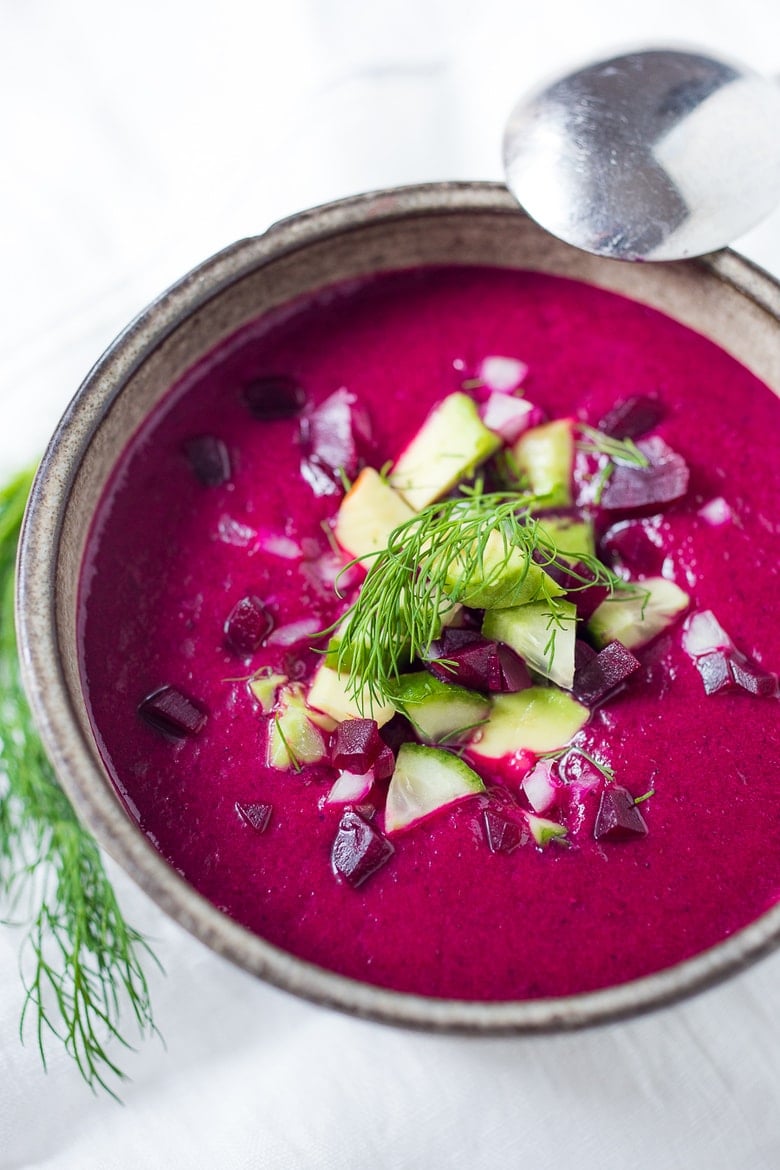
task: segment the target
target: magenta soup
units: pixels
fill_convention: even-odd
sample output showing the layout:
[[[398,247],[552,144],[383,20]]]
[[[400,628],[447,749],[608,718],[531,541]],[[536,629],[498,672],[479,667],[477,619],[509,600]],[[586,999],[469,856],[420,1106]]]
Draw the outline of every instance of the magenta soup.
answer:
[[[282,949],[334,972],[397,991],[468,1000],[514,1000],[588,992],[657,972],[711,947],[774,906],[780,891],[780,724],[778,720],[780,497],[775,463],[780,442],[780,401],[748,371],[709,341],[654,310],[586,284],[540,273],[469,267],[436,267],[386,274],[329,287],[243,327],[182,377],[129,442],[99,503],[83,562],[79,614],[80,665],[90,717],[102,759],[129,813],[163,857],[222,912]],[[547,513],[586,532],[596,560],[635,588],[648,580],[671,582],[685,598],[654,636],[628,648],[629,668],[614,675],[603,646],[623,639],[597,635],[579,589],[568,597],[576,610],[576,674],[560,691],[584,709],[581,726],[552,749],[479,754],[495,711],[554,685],[511,641],[493,637],[481,605],[459,606],[433,659],[462,662],[478,720],[443,736],[422,733],[409,705],[365,733],[376,747],[350,756],[334,716],[306,703],[332,629],[359,593],[366,573],[338,541],[338,513],[365,466],[387,475],[438,407],[455,394],[470,400],[474,417],[497,438],[490,453],[446,490],[507,490],[507,477],[527,487],[523,437],[563,420],[573,446],[565,499]],[[415,806],[407,824],[389,828],[387,801],[395,772],[421,739],[431,761],[447,753],[454,777],[477,776],[440,804]],[[509,643],[495,686],[471,668]],[[629,492],[648,479],[662,483],[662,502]],[[408,665],[419,686],[437,677],[429,661]],[[304,727],[303,749],[286,741]]]

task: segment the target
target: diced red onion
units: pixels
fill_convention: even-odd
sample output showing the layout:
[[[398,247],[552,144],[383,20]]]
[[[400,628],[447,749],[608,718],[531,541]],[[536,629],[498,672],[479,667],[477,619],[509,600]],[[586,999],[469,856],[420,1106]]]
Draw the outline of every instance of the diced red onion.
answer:
[[[292,538],[282,533],[274,532],[270,530],[262,530],[256,534],[256,546],[257,550],[281,559],[296,560],[301,558],[303,551],[301,545]]]
[[[490,391],[501,394],[511,394],[521,385],[528,373],[528,368],[527,364],[515,358],[497,355],[493,355],[483,358],[477,369],[477,376]]]
[[[258,535],[255,529],[234,519],[226,514],[222,514],[218,521],[218,537],[221,542],[237,547],[246,548],[254,544]]]
[[[516,398],[504,393],[493,391],[480,408],[480,417],[485,426],[497,434],[507,443],[512,443],[525,431],[535,424],[540,414],[536,407],[522,398]]]
[[[716,497],[699,509],[698,515],[707,523],[713,527],[718,527],[727,523],[733,519],[733,513],[731,507],[723,497]]]
[[[540,760],[522,781],[522,789],[531,806],[536,813],[543,813],[555,804],[558,793],[558,785],[553,775],[551,761]]]
[[[360,802],[367,796],[374,782],[374,772],[370,770],[361,774],[345,771],[341,773],[333,785],[326,799],[326,803],[339,803],[348,804]]]
[[[720,625],[711,610],[705,610],[693,613],[685,621],[683,626],[682,641],[683,648],[689,656],[695,659],[703,655],[716,651],[725,651],[733,649],[733,643],[730,637]]]
[[[269,636],[266,641],[266,645],[289,646],[295,645],[314,635],[321,628],[321,624],[315,617],[301,619],[276,628]]]

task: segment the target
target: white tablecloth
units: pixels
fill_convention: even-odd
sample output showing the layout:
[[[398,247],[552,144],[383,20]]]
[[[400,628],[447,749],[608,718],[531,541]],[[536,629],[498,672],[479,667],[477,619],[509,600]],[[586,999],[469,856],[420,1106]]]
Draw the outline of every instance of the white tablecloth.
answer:
[[[0,0],[0,216],[3,263],[0,296],[0,475],[20,467],[42,447],[60,412],[97,354],[134,312],[191,265],[223,245],[301,207],[364,189],[434,178],[500,178],[499,146],[503,120],[517,95],[536,80],[584,57],[636,43],[694,42],[776,72],[780,61],[778,0],[658,0],[642,7],[615,0],[529,4],[506,0],[285,0],[284,5],[261,0],[140,0],[123,6],[99,0]],[[21,1000],[15,931],[0,927],[0,1167],[66,1170],[335,1167],[339,1170],[579,1166],[583,1170],[776,1170],[780,1163],[780,954],[709,994],[639,1021],[569,1036],[489,1041],[411,1034],[346,1018],[268,988],[213,955],[164,917],[120,871],[112,870],[127,915],[153,938],[168,975],[152,977],[154,1005],[167,1048],[154,1041],[118,1058],[133,1078],[123,1091],[126,1108],[90,1094],[54,1044],[48,1077],[42,1073],[32,1036],[22,1048],[16,1033]],[[750,256],[780,274],[780,213],[739,244]]]

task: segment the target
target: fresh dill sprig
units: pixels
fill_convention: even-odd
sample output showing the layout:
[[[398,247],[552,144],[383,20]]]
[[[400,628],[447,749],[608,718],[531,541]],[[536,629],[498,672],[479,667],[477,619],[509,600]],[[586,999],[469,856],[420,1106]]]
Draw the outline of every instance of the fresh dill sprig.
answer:
[[[439,636],[443,616],[458,603],[484,608],[474,598],[495,589],[518,594],[532,573],[534,596],[523,599],[547,601],[552,616],[550,637],[554,638],[558,605],[550,577],[537,570],[554,567],[564,569],[577,590],[602,582],[612,591],[624,584],[594,556],[582,555],[574,566],[560,554],[551,536],[530,512],[544,505],[546,498],[527,493],[507,492],[482,493],[477,485],[465,493],[430,505],[392,531],[386,548],[363,559],[370,567],[357,599],[345,615],[335,668],[348,676],[348,687],[358,702],[364,693],[371,702],[392,700],[392,685],[411,659],[424,657],[432,641]]]
[[[587,453],[607,456],[609,460],[633,466],[647,468],[650,464],[649,459],[630,438],[622,439],[617,439],[584,423],[579,423],[577,428],[582,436],[578,443],[579,449]]]
[[[27,927],[19,961],[26,994],[20,1024],[22,1039],[28,1027],[33,1030],[45,1069],[47,1045],[53,1036],[61,1041],[93,1092],[99,1087],[115,1097],[109,1078],[126,1079],[108,1051],[112,1039],[127,1049],[131,1047],[119,1024],[122,1012],[129,1011],[141,1038],[156,1033],[143,959],[157,962],[144,937],[125,921],[96,843],[59,786],[38,738],[21,684],[13,615],[14,574],[17,544],[32,473],[22,473],[0,490],[0,897],[7,908],[4,922]]]

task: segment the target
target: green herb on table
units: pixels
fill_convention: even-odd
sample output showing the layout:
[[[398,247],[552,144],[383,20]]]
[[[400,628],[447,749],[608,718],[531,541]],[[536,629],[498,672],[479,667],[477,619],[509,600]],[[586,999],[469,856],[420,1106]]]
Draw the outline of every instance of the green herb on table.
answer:
[[[23,473],[0,490],[0,898],[6,907],[5,921],[26,927],[20,963],[26,994],[19,1031],[33,1030],[45,1068],[47,1046],[54,1037],[62,1042],[89,1086],[116,1095],[108,1082],[113,1077],[121,1081],[126,1077],[107,1051],[113,1041],[129,1049],[125,1031],[120,1029],[120,1014],[128,1011],[140,1038],[156,1033],[143,961],[156,961],[144,938],[124,919],[95,840],[81,822],[58,783],[38,738],[21,684],[13,615],[14,577],[17,543],[33,473]]]

